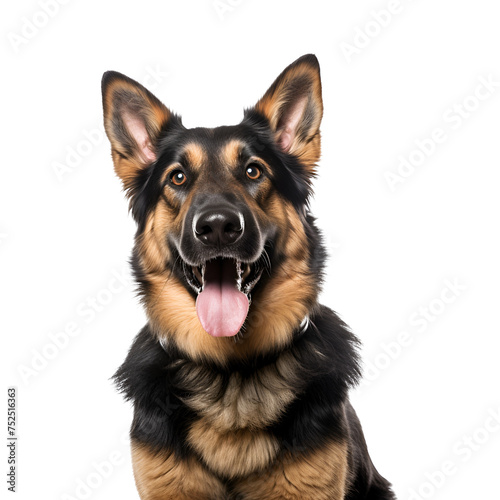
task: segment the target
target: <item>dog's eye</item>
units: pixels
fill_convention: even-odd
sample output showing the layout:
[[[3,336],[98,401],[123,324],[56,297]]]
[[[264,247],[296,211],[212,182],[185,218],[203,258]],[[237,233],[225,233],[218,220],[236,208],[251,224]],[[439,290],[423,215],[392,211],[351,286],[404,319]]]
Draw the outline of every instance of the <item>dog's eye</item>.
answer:
[[[258,165],[252,164],[253,165],[249,165],[246,169],[246,174],[248,178],[252,180],[256,180],[260,178],[262,174],[262,171]]]
[[[187,180],[187,176],[180,170],[175,170],[170,176],[170,180],[174,185],[179,186],[183,185]]]

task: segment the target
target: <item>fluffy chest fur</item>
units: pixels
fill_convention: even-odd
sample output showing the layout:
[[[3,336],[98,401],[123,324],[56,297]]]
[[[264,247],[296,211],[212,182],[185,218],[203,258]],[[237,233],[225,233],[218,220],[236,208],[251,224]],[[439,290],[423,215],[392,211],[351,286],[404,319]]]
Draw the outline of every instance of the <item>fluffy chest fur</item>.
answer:
[[[248,429],[253,430],[262,429],[277,421],[304,387],[304,381],[300,378],[301,363],[290,349],[279,355],[274,361],[257,368],[231,372],[219,372],[205,366],[186,361],[174,362],[172,384],[182,401],[209,425],[219,432],[227,432],[233,430]]]

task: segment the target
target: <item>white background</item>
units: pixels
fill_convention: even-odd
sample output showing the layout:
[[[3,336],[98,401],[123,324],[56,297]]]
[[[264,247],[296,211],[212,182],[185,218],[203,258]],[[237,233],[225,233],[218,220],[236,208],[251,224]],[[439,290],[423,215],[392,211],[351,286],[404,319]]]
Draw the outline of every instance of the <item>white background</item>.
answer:
[[[2,13],[2,159],[0,189],[0,230],[2,374],[5,407],[7,385],[18,387],[18,494],[19,499],[136,499],[126,434],[133,413],[108,380],[125,356],[133,338],[146,320],[130,284],[124,287],[113,276],[125,273],[135,231],[120,184],[113,174],[109,145],[102,135],[100,81],[103,71],[114,68],[145,84],[192,127],[238,123],[244,108],[254,104],[285,66],[306,52],[314,52],[321,62],[324,98],[323,151],[313,208],[324,231],[331,256],[322,300],[346,320],[363,342],[369,378],[352,394],[375,465],[392,482],[400,499],[427,498],[461,500],[499,497],[500,425],[489,415],[500,413],[499,322],[499,181],[500,87],[479,91],[483,101],[473,97],[481,78],[500,82],[500,48],[499,11],[492,0],[427,0],[327,1],[221,0],[218,11],[212,0],[162,2],[70,1],[44,14],[40,1],[9,2]],[[415,140],[427,141],[438,127],[447,135],[392,191],[385,175],[417,149]],[[52,340],[73,322],[79,332],[57,351]],[[87,300],[107,302],[91,317]],[[465,101],[470,111],[468,118],[452,119]],[[2,478],[6,472],[7,447],[1,447]],[[82,154],[68,167],[68,155],[78,149]],[[36,369],[28,376],[20,373],[34,362]],[[430,308],[430,319],[421,319],[421,308]],[[389,7],[397,13],[376,15]],[[357,51],[346,56],[347,44]],[[55,173],[65,163],[69,171]]]

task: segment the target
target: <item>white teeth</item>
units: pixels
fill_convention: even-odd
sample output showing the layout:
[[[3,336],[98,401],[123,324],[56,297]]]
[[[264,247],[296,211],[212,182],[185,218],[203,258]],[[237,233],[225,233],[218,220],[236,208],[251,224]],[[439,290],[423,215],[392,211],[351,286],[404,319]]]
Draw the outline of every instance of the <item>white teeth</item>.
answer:
[[[202,289],[192,278],[186,274],[186,278],[188,282],[188,283],[191,287],[197,294],[201,293]]]
[[[206,264],[202,264],[198,269],[200,273],[201,277],[201,281],[200,282],[202,285],[202,291],[203,289],[205,284],[205,280],[204,275],[205,277]]]
[[[245,281],[252,273],[252,265],[235,260],[236,270],[236,285],[238,290],[249,296],[250,293],[261,277],[263,269],[260,269],[253,277],[252,282],[245,283]],[[195,292],[199,294],[203,291],[205,282],[206,263],[199,266],[192,266],[189,274],[185,266],[185,273],[188,283]]]
[[[248,295],[259,280],[261,277],[263,270],[262,268],[256,275],[254,279],[250,282],[244,285],[243,292],[247,295]]]
[[[242,277],[243,279],[243,280],[247,278],[251,271],[251,266],[248,264],[246,264],[245,270]]]
[[[242,263],[240,261],[236,261],[236,265],[237,277],[236,281],[238,290],[241,292],[242,291],[243,275]]]
[[[193,274],[199,282],[200,283],[204,282],[203,281],[203,280],[200,268],[198,267],[192,267]]]
[[[192,267],[192,276],[194,276],[195,280],[190,277],[187,272],[185,272],[186,278],[189,284],[194,290],[198,295],[203,290],[204,284],[205,265],[197,267]]]

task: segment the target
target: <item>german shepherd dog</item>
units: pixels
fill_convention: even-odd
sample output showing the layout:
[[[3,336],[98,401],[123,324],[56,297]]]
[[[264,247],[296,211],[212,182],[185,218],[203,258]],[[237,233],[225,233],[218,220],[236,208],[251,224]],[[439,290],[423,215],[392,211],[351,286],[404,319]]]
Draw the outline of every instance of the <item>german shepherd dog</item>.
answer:
[[[333,311],[317,303],[326,255],[321,236],[309,211],[311,184],[320,154],[320,126],[323,110],[319,63],[314,55],[305,55],[286,68],[255,106],[246,110],[239,125],[185,129],[181,120],[144,87],[120,73],[105,72],[102,83],[105,130],[111,144],[114,166],[130,200],[130,209],[138,225],[131,262],[148,319],[115,377],[117,385],[135,406],[131,434],[134,476],[142,500],[274,500],[283,499],[312,500],[395,499],[388,482],[377,472],[370,459],[359,422],[349,402],[348,391],[360,378],[357,350],[359,341]]]

